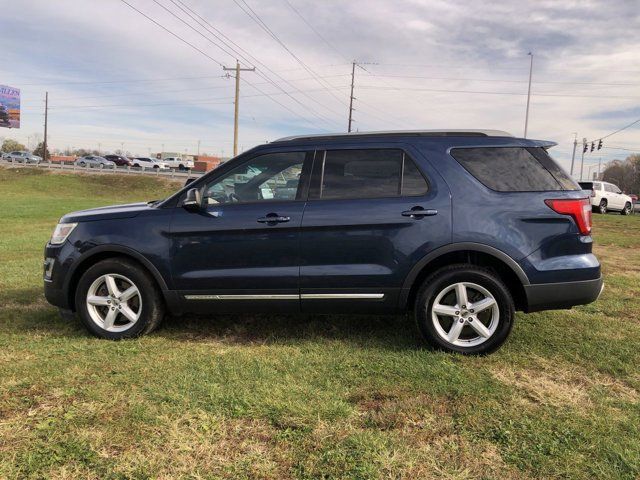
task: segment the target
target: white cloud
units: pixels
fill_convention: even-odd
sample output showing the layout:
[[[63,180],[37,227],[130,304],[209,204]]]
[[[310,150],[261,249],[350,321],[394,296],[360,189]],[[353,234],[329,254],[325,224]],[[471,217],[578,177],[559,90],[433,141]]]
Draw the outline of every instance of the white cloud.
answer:
[[[628,1],[455,2],[420,0],[401,2],[376,0],[313,2],[309,0],[289,0],[339,53],[317,36],[282,0],[246,0],[260,17],[297,56],[335,88],[330,95],[294,58],[255,24],[233,1],[183,0],[259,62],[257,73],[244,72],[243,77],[291,110],[286,109],[243,83],[241,105],[241,143],[246,147],[285,135],[323,129],[342,131],[346,125],[350,59],[374,63],[356,71],[356,126],[361,129],[417,128],[498,128],[522,135],[530,50],[534,52],[534,79],[529,136],[559,141],[558,154],[567,165],[574,131],[592,140],[631,120],[610,112],[631,111],[640,104],[640,39],[640,8]],[[4,8],[0,31],[4,77],[0,81],[23,89],[23,128],[18,132],[0,131],[0,136],[25,137],[41,131],[43,91],[50,91],[52,145],[94,146],[99,142],[114,149],[122,142],[142,152],[161,147],[193,151],[198,140],[213,150],[229,152],[232,136],[233,80],[221,78],[221,67],[159,28],[120,1],[23,0],[18,8]],[[209,31],[193,22],[169,0],[157,0],[197,28],[193,31],[150,0],[126,0],[225,65],[235,64],[235,55],[225,53],[203,37],[213,38]],[[640,146],[640,129],[634,128],[612,137],[610,145]],[[185,79],[126,83],[117,81],[185,77]],[[268,76],[292,96],[265,82],[261,75]],[[119,107],[86,108],[91,105],[123,105]],[[605,160],[617,153],[606,149]],[[65,104],[85,107],[65,110]]]

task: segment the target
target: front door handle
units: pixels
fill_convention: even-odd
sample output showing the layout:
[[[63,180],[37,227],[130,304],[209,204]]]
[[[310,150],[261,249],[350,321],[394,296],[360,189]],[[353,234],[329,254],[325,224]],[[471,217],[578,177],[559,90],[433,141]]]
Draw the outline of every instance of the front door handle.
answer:
[[[261,217],[257,219],[257,222],[262,223],[272,224],[281,223],[285,223],[290,221],[290,217],[288,216],[281,216],[275,213],[270,213],[265,216],[266,217]]]
[[[410,217],[415,218],[421,218],[425,216],[434,216],[438,214],[437,210],[433,209],[424,209],[420,207],[414,207],[413,209],[402,212],[402,216]]]

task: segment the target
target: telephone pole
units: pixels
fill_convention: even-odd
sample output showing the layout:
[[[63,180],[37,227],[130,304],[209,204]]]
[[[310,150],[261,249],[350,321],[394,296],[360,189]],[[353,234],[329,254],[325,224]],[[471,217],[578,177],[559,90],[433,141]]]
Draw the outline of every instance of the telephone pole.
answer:
[[[238,136],[238,119],[239,111],[240,71],[255,71],[255,67],[249,68],[241,68],[239,63],[237,60],[235,68],[222,67],[224,71],[235,71],[235,91],[234,114],[234,148],[233,152],[234,158],[237,154]]]
[[[45,92],[45,106],[44,125],[44,129],[43,152],[43,161],[46,162],[47,160],[47,139],[48,117],[48,92]]]
[[[531,57],[530,62],[530,70],[529,75],[528,90],[526,108],[525,122],[524,131],[524,138],[528,137],[527,136],[528,125],[529,111],[530,104],[531,88],[532,78],[533,60],[533,53],[529,51],[528,55]]]
[[[582,181],[583,176],[584,156],[585,153],[587,148],[587,138],[583,138],[583,145],[581,162],[580,175],[580,181]]]
[[[574,133],[573,153],[572,152],[571,168],[570,175],[573,176],[574,168],[574,164],[575,156],[577,145],[577,133]]]
[[[356,63],[355,59],[352,63],[351,86],[350,96],[349,111],[348,128],[348,132],[352,132],[352,124],[353,102],[354,98],[353,94],[354,90],[354,85],[355,69]]]

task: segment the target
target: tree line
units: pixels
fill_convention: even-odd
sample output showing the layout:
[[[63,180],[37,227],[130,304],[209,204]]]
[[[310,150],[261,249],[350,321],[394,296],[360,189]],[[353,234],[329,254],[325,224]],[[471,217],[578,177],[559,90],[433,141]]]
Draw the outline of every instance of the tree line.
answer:
[[[625,160],[614,160],[608,163],[602,174],[602,180],[617,185],[623,192],[636,194],[640,193],[640,154],[633,154],[628,156]]]

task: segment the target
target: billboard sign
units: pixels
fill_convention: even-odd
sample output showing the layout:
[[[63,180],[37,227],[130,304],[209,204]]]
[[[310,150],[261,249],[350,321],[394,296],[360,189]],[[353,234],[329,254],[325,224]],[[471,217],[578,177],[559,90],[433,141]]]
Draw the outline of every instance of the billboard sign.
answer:
[[[19,89],[4,85],[0,85],[0,127],[9,128],[20,128],[20,91]]]

